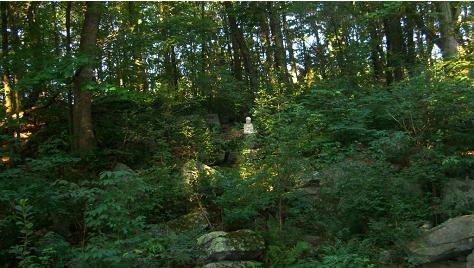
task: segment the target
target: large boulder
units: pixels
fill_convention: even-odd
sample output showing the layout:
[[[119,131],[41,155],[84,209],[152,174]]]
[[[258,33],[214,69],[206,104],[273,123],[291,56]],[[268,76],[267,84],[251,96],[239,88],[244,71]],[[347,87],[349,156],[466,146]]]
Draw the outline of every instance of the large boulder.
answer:
[[[245,260],[255,260],[263,253],[265,246],[264,240],[252,230],[237,230],[239,231],[229,232],[217,231],[206,234],[197,239],[197,244],[203,248],[207,255],[207,260],[214,261],[221,261],[228,260],[232,261]]]
[[[137,175],[137,173],[135,171],[125,164],[118,162],[113,166],[112,172],[122,172],[127,173],[133,176]]]
[[[428,263],[445,260],[448,260],[462,255],[466,255],[474,249],[474,214],[472,215],[465,215],[450,219],[442,224],[431,229],[416,240],[408,244],[407,247],[411,254],[417,258],[419,264]]]
[[[451,261],[441,261],[439,262],[429,263],[422,266],[422,268],[466,268],[466,264],[465,262]]]
[[[459,211],[468,210],[474,207],[474,180],[468,179],[451,179],[445,186],[443,190],[442,202],[442,206],[447,209]]]
[[[197,229],[202,230],[206,229],[210,227],[209,217],[207,211],[197,210],[184,215],[179,217],[166,223],[167,228],[172,231],[179,233]]]
[[[474,251],[472,252],[467,256],[466,261],[466,268],[474,268]]]
[[[216,262],[210,263],[205,265],[204,268],[251,268],[264,267],[261,263],[253,261],[222,261],[220,262]]]
[[[181,171],[186,187],[192,190],[198,184],[199,180],[203,178],[207,179],[210,184],[216,183],[219,178],[223,175],[215,169],[198,161],[194,160],[190,160],[184,164]]]

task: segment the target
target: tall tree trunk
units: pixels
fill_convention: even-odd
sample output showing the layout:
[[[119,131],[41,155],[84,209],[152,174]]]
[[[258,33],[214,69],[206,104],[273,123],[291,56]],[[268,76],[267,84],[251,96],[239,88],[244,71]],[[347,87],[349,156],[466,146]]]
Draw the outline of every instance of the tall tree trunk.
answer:
[[[91,100],[92,92],[86,88],[87,84],[93,82],[94,78],[93,68],[90,63],[81,65],[75,76],[73,84],[74,96],[74,128],[75,150],[80,153],[86,153],[92,150],[95,146],[95,139],[93,131],[91,108]],[[100,2],[86,2],[86,12],[80,41],[79,54],[92,60],[96,58],[96,50],[97,36],[100,18],[102,3]]]
[[[174,46],[164,47],[164,68],[166,79],[168,83],[168,94],[171,94],[171,91],[177,92],[178,88],[178,82],[179,76],[176,58],[175,50]],[[165,4],[162,2],[159,3],[160,16],[159,21],[163,22],[166,16],[169,15],[165,9]],[[168,34],[165,29],[162,34],[164,38],[167,38]]]
[[[9,78],[9,69],[7,61],[8,53],[8,37],[7,24],[8,20],[7,16],[8,2],[1,2],[0,4],[2,35],[2,58],[3,62],[2,67],[2,81],[4,93],[4,103],[6,114],[6,120],[7,132],[10,137],[14,137],[14,130],[11,125],[14,108],[12,90]],[[9,166],[13,165],[12,159],[8,155],[6,156],[0,155],[0,162]],[[6,148],[12,155],[14,148],[8,140],[5,144],[0,144]]]
[[[178,88],[178,84],[180,75],[178,67],[177,59],[176,55],[175,48],[174,46],[170,46],[170,59],[171,77],[171,81],[174,89],[177,90]]]
[[[274,49],[274,61],[275,69],[278,70],[280,81],[284,83],[290,89],[292,86],[289,79],[289,74],[288,74],[286,58],[283,40],[282,33],[280,15],[275,5],[278,5],[278,2],[267,2],[268,8],[270,27]]]
[[[311,65],[311,61],[308,49],[306,46],[306,42],[303,37],[301,42],[302,44],[303,62],[303,71],[302,75],[304,79],[308,73],[309,73]]]
[[[68,112],[69,126],[69,132],[71,139],[71,149],[74,149],[74,132],[73,127],[74,129],[73,116],[73,96],[72,87],[70,83],[68,83],[67,86],[67,101],[69,113]],[[66,55],[67,57],[71,57],[71,16],[72,2],[68,1],[66,4],[66,19],[65,23],[66,29]]]
[[[459,9],[454,7],[455,3],[447,2],[436,2],[438,11],[440,12],[439,25],[440,35],[441,39],[440,40],[442,53],[444,59],[448,59],[457,55],[458,43],[455,37],[455,25],[457,18],[459,14]]]
[[[240,52],[239,45],[237,44],[237,40],[235,37],[235,33],[234,35],[235,30],[231,30],[237,26],[230,25],[232,24],[236,24],[235,20],[234,19],[231,23],[230,21],[232,20],[228,17],[230,32],[230,41],[232,48],[232,72],[235,78],[236,79],[240,81],[242,80],[242,60],[240,56]]]
[[[41,28],[39,23],[37,19],[37,12],[38,2],[31,1],[29,4],[27,12],[27,17],[29,28],[29,34],[31,42],[31,48],[33,60],[32,63],[34,72],[38,73],[44,70],[44,65],[42,52],[41,33]],[[41,92],[44,92],[44,82],[40,82],[34,86],[31,93],[28,98],[29,106],[34,106],[39,97]]]
[[[293,44],[294,38],[292,33],[289,27],[287,19],[285,14],[282,15],[283,21],[283,28],[285,33],[286,39],[285,37],[286,42],[286,46],[288,51],[291,69],[291,76],[293,83],[297,83],[298,79],[297,67],[295,55],[294,56]]]
[[[233,58],[232,65],[232,70],[235,78],[240,81],[242,80],[242,61],[241,56],[240,47],[238,43],[237,30],[237,23],[235,17],[232,13],[233,11],[231,2],[224,2],[229,27],[231,44],[232,48],[232,60]]]
[[[394,81],[401,81],[403,77],[403,45],[403,34],[400,22],[400,16],[391,14],[384,18],[384,22],[385,34],[387,41],[387,67],[391,70],[387,77],[387,84],[391,84],[393,80]]]
[[[133,71],[137,81],[134,82],[136,90],[145,92],[148,91],[148,84],[146,76],[145,67],[144,62],[142,56],[142,50],[141,29],[143,21],[139,21],[139,14],[136,7],[136,3],[129,1],[128,3],[129,21],[132,37],[132,46],[134,62],[133,64],[134,68]]]
[[[380,47],[381,42],[375,23],[369,22],[368,26],[368,30],[370,38],[370,48],[371,54],[370,52],[374,78],[375,81],[379,81],[381,79],[383,70],[383,65],[381,59],[381,45]]]
[[[412,77],[414,74],[414,69],[416,62],[416,50],[414,38],[414,25],[413,20],[411,16],[407,16],[404,20],[404,32],[406,43],[406,50],[404,60],[405,64],[406,62],[406,67],[408,71],[409,76]]]
[[[250,51],[246,43],[242,30],[237,25],[235,17],[233,14],[232,2],[224,2],[227,13],[229,20],[229,24],[231,33],[234,37],[236,41],[237,46],[243,60],[245,70],[249,78],[252,91],[251,93],[254,94],[256,89],[258,85],[256,71],[251,58]]]
[[[271,83],[275,82],[273,78],[273,53],[271,45],[271,39],[269,29],[269,25],[267,15],[269,13],[265,10],[267,6],[265,2],[252,2],[255,3],[258,16],[258,20],[260,32],[262,37],[262,45],[265,56],[265,60],[264,67],[266,76],[265,79],[267,83]]]
[[[16,59],[13,64],[13,80],[15,87],[14,93],[15,105],[15,111],[19,120],[22,105],[22,95],[20,89],[17,87],[18,83],[22,76],[24,66],[20,60]],[[10,5],[9,11],[11,15],[12,33],[13,33],[12,48],[16,56],[20,53],[20,41],[17,24],[17,15],[18,10]]]
[[[2,32],[2,57],[3,61],[2,72],[2,82],[4,89],[4,104],[8,120],[10,119],[14,111],[12,90],[9,77],[9,70],[6,58],[7,58],[8,54],[8,37],[7,24],[8,20],[7,16],[8,2],[0,2],[1,10]]]

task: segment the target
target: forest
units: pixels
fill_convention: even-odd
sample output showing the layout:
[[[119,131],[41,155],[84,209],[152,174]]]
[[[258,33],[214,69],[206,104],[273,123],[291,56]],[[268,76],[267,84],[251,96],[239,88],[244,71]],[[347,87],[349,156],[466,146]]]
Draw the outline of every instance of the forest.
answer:
[[[474,268],[474,2],[364,2],[220,1],[146,2],[1,1],[0,100],[0,267],[172,267],[221,268],[232,267],[359,268],[396,267],[427,268]]]

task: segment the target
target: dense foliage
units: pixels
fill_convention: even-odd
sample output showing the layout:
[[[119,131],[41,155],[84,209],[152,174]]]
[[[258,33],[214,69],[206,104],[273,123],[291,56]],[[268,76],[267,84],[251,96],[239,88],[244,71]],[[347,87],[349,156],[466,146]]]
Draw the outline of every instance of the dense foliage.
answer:
[[[6,267],[201,267],[207,254],[196,243],[196,238],[210,230],[252,229],[264,237],[266,246],[260,260],[263,267],[414,267],[413,258],[405,253],[405,244],[420,235],[424,225],[437,225],[453,216],[474,213],[474,198],[451,189],[450,184],[474,180],[474,71],[472,2],[393,2],[112,2],[89,4],[70,2],[2,2],[2,91],[0,115],[0,263]],[[214,174],[187,181],[182,167],[192,159],[212,167]],[[199,225],[185,226],[185,216],[204,210],[207,228]],[[257,133],[245,136],[241,130],[246,116],[251,116]],[[87,29],[98,28],[95,38]]]

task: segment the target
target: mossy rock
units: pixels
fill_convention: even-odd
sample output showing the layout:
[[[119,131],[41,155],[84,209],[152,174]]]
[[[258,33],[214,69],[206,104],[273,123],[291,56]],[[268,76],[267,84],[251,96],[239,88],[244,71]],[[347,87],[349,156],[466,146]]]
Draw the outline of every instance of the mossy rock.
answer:
[[[263,253],[265,246],[264,240],[256,233],[251,230],[240,230],[228,233],[221,231],[212,232],[199,237],[197,240],[198,245],[202,247],[208,256],[207,260],[217,261],[230,260],[234,261],[239,260],[255,260]]]
[[[453,218],[431,229],[416,240],[407,245],[410,255],[418,258],[418,264],[422,264],[441,261],[446,261],[461,256],[465,256],[474,250],[474,214]]]
[[[209,227],[208,215],[206,211],[195,211],[179,217],[166,223],[167,228],[172,231],[180,233],[180,232],[184,232],[198,229],[203,230]]]
[[[184,164],[181,171],[185,184],[189,189],[187,190],[193,190],[198,183],[200,179],[207,179],[210,184],[214,184],[223,176],[220,172],[213,168],[198,161],[194,160],[190,160]]]

